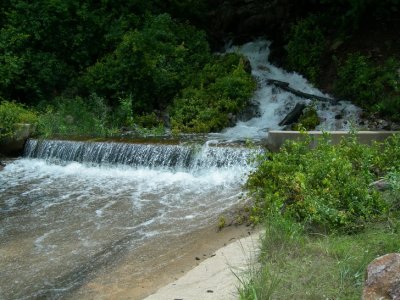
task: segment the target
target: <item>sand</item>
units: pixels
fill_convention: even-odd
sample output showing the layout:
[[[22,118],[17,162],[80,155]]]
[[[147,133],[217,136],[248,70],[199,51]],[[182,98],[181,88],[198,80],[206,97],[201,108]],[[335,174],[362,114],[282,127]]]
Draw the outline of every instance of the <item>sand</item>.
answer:
[[[66,299],[126,299],[141,300],[153,294],[152,299],[183,299],[183,289],[188,293],[194,292],[195,285],[187,285],[190,281],[201,282],[200,291],[205,291],[205,295],[198,298],[194,296],[185,297],[184,299],[229,299],[226,295],[232,295],[236,290],[237,282],[234,282],[234,277],[230,266],[241,268],[251,255],[247,250],[247,245],[256,244],[257,239],[254,235],[254,230],[250,227],[242,226],[229,226],[221,230],[217,229],[216,224],[206,227],[186,235],[156,241],[138,249],[133,253],[129,253],[110,268],[104,270],[83,285]],[[167,296],[167,292],[164,288],[180,286],[180,290],[168,291],[169,295],[178,292],[182,296]],[[205,278],[215,281],[216,285],[211,285]],[[252,236],[251,238],[238,242],[242,238]],[[209,264],[217,267],[220,269],[213,269]]]
[[[245,276],[250,263],[254,263],[259,250],[259,233],[257,232],[249,236],[235,241],[220,249],[211,257],[205,260],[193,269],[177,280],[165,286],[144,300],[155,300],[200,299],[204,300],[211,299],[238,299],[237,287],[239,286],[239,280],[237,276]]]

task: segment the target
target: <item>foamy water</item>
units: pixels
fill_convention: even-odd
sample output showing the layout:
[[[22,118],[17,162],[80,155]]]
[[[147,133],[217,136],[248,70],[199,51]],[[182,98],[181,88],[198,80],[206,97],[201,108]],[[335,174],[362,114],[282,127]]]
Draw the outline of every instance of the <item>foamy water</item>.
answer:
[[[234,127],[226,129],[220,134],[215,135],[223,138],[236,140],[239,139],[261,139],[265,138],[269,130],[278,130],[284,128],[278,125],[289,112],[294,108],[297,103],[312,104],[316,106],[321,123],[317,128],[321,130],[347,130],[357,122],[361,110],[347,101],[340,101],[336,106],[323,101],[317,101],[314,103],[309,99],[305,99],[283,90],[268,82],[269,79],[277,80],[287,82],[291,88],[309,94],[331,98],[314,87],[303,77],[299,74],[294,72],[288,72],[271,64],[268,60],[270,42],[265,40],[260,40],[248,43],[242,46],[231,46],[226,52],[237,52],[242,54],[249,59],[252,69],[252,74],[256,80],[258,87],[252,101],[259,106],[260,116],[251,119],[245,122],[238,122]],[[335,115],[341,115],[341,120],[335,119]]]
[[[270,129],[281,129],[278,124],[297,103],[309,103],[310,100],[299,98],[267,83],[268,79],[282,80],[289,83],[292,88],[323,97],[321,92],[314,88],[300,75],[279,69],[268,62],[269,42],[260,40],[240,47],[233,47],[228,50],[241,52],[249,58],[258,87],[253,101],[259,104],[261,116],[245,122],[238,122],[236,126],[211,136],[217,140],[200,145],[184,145],[93,143],[66,141],[29,141],[26,148],[25,158],[9,162],[0,175],[0,299],[15,299],[62,298],[71,294],[98,275],[105,274],[126,260],[141,260],[136,250],[147,243],[160,247],[154,253],[160,257],[164,251],[163,244],[167,239],[174,243],[179,241],[179,236],[216,223],[219,215],[242,201],[241,188],[253,166],[248,159],[262,150],[220,143],[224,140],[250,139],[257,140],[264,138]],[[316,103],[321,121],[320,129],[347,129],[352,118],[357,119],[359,110],[347,102],[341,102],[336,107],[326,103]],[[342,114],[342,120],[335,120],[335,114]]]
[[[114,264],[120,256],[128,255],[149,241],[182,235],[217,222],[219,215],[241,201],[241,186],[252,167],[247,161],[252,151],[244,148],[210,147],[206,145],[187,152],[187,146],[141,145],[55,141],[31,141],[27,148],[27,155],[39,155],[40,158],[23,158],[8,164],[0,174],[0,299],[45,297],[58,298],[73,291],[105,265]],[[158,166],[147,164],[143,161],[129,164],[121,149],[125,149],[126,153],[133,151],[154,151],[148,158],[153,163],[157,154],[163,157]],[[177,151],[183,156],[191,156],[186,167],[181,166]],[[110,151],[111,147],[120,160],[111,165],[110,160],[116,159]],[[164,164],[162,160],[173,161],[178,164]],[[76,150],[75,157],[71,154],[72,149]],[[175,158],[168,157],[167,152]]]

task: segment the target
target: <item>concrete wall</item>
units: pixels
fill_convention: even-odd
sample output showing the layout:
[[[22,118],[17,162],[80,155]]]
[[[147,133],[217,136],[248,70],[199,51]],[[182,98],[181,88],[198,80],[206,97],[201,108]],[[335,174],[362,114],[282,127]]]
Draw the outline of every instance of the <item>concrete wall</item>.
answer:
[[[304,135],[303,135],[298,131],[269,131],[268,135],[264,141],[265,146],[270,150],[275,152],[279,150],[283,143],[287,140],[297,140],[304,139]],[[360,131],[356,133],[359,142],[365,144],[370,144],[374,141],[382,141],[396,133],[400,133],[400,131]],[[332,143],[336,144],[340,142],[343,137],[347,136],[350,132],[342,131],[329,131]],[[316,145],[316,139],[322,136],[323,132],[321,131],[309,131],[308,134],[314,139],[310,146],[313,147]]]
[[[16,124],[16,129],[13,137],[11,137],[0,140],[0,154],[7,156],[18,156],[22,154],[26,140],[32,135],[35,130],[34,126],[30,124]]]

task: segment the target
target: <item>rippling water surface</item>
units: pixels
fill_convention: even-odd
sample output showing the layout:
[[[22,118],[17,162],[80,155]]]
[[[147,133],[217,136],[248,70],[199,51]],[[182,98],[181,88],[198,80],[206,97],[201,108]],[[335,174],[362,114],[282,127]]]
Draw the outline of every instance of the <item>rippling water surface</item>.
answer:
[[[139,145],[50,141],[30,141],[26,153],[26,158],[16,160],[8,164],[0,174],[0,298],[16,298],[59,297],[69,294],[107,265],[111,265],[121,257],[133,252],[139,247],[167,236],[178,236],[208,225],[216,220],[220,214],[240,201],[241,186],[251,167],[247,162],[252,150],[244,148],[202,147],[187,149],[181,146]],[[143,159],[153,161],[157,155],[163,155],[159,162],[151,165],[145,162],[122,163],[124,153],[113,148],[114,156],[105,150],[100,158],[97,151],[92,160],[88,156],[82,161],[82,151],[88,151],[94,147],[108,149],[112,146],[120,149],[124,147],[143,151]],[[71,149],[65,147],[80,147],[75,156],[71,155]],[[182,161],[178,155],[186,156],[184,165],[176,162]],[[111,162],[106,159],[117,155],[121,157]],[[159,150],[163,147],[173,147],[163,151]],[[145,151],[153,153],[145,158]],[[175,163],[162,163],[169,159]],[[168,150],[174,158],[167,155]]]

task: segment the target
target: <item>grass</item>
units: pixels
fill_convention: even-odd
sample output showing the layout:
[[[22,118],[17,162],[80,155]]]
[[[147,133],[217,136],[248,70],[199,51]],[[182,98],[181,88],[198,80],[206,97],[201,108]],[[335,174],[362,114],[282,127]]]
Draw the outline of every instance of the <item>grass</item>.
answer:
[[[319,233],[304,232],[300,225],[278,216],[273,216],[266,221],[264,238],[262,242],[260,260],[258,265],[251,265],[247,273],[239,277],[241,285],[239,289],[240,299],[360,299],[363,285],[366,266],[375,258],[387,253],[400,251],[400,223],[389,219],[379,223],[370,224],[366,230],[351,235],[337,234],[324,235]]]

